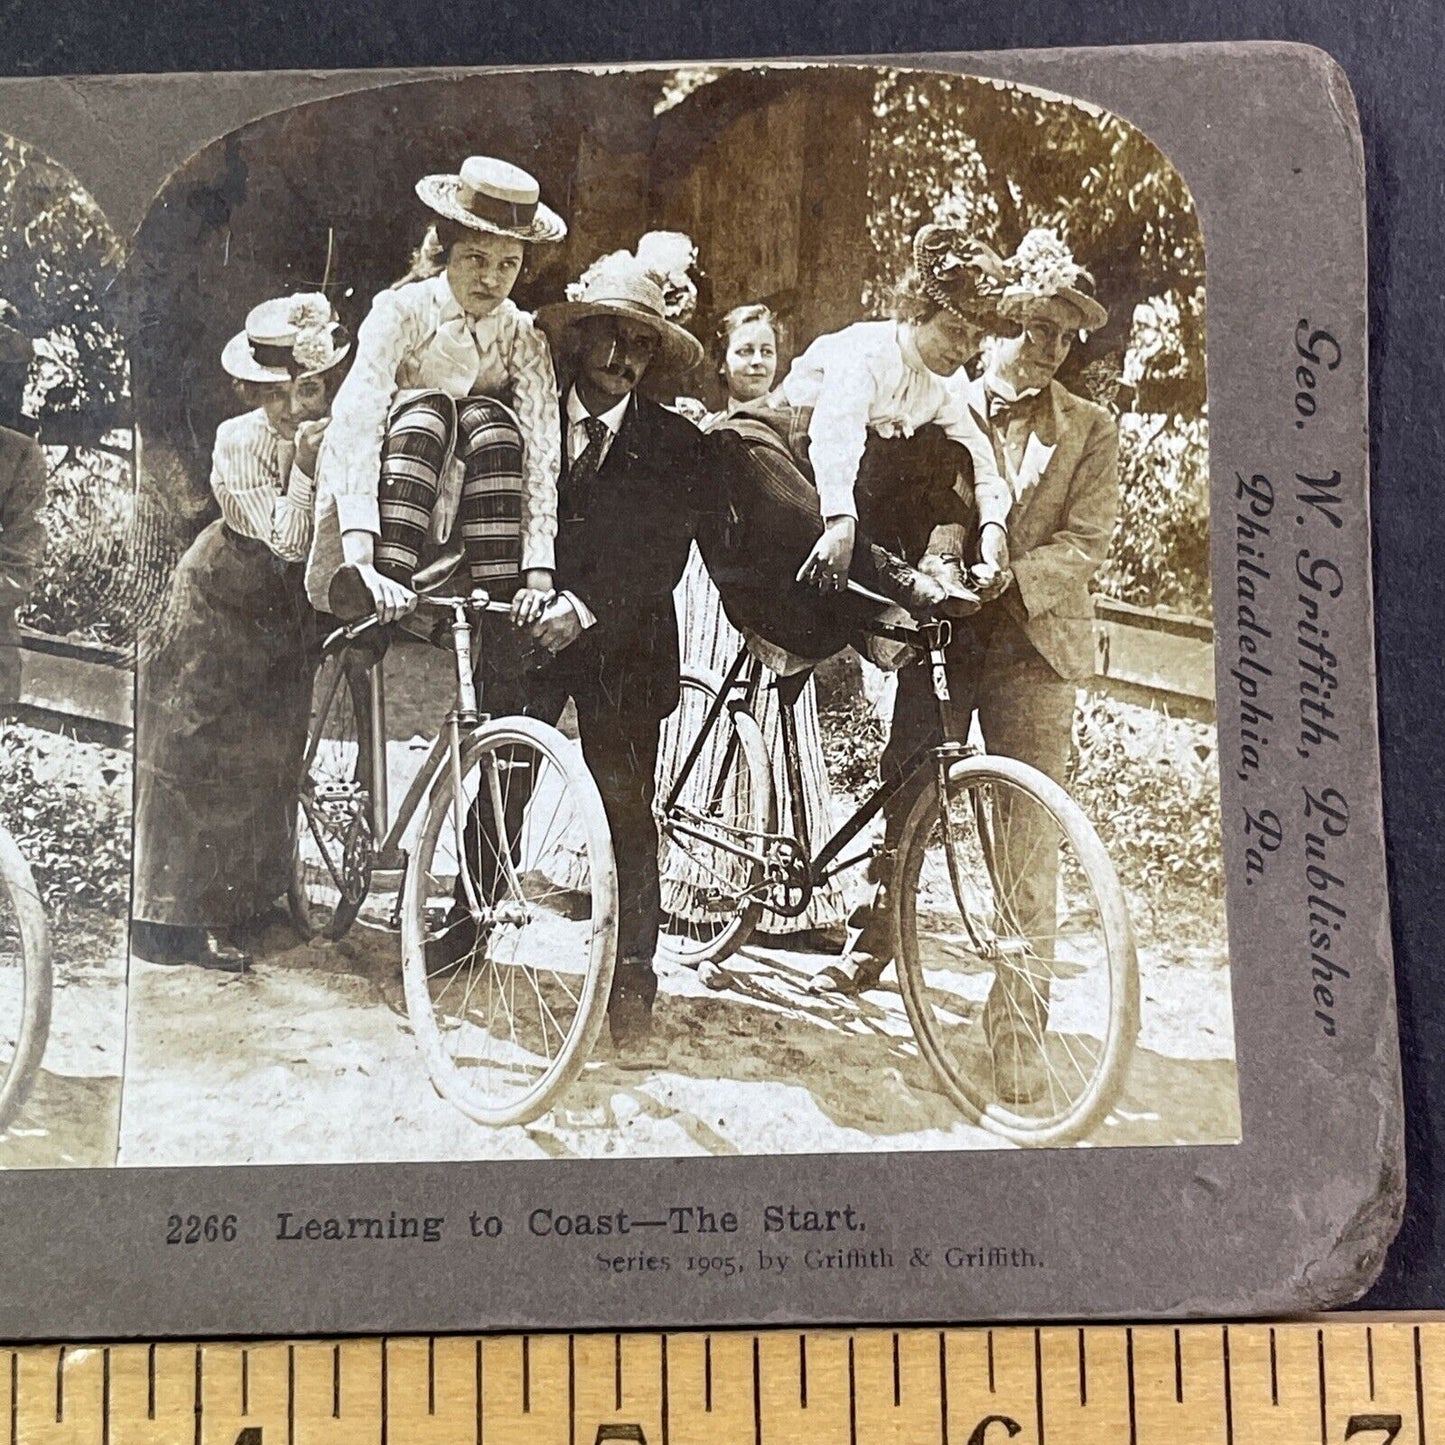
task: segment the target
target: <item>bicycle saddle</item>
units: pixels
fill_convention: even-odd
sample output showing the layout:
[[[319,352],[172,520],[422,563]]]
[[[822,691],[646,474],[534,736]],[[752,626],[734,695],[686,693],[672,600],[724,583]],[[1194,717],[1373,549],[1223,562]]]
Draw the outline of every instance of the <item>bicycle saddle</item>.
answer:
[[[428,595],[438,592],[449,583],[465,560],[465,552],[460,546],[445,552],[413,574],[411,581],[412,590],[419,595]]]

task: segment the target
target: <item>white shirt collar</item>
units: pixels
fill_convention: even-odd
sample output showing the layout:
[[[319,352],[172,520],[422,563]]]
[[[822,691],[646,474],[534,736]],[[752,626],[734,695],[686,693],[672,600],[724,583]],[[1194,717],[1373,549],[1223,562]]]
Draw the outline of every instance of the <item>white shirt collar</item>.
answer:
[[[620,429],[626,409],[633,395],[629,392],[613,407],[597,416],[612,434],[616,435]],[[575,385],[569,389],[566,407],[569,427],[575,427],[582,424],[591,415],[581,401]]]
[[[1012,385],[989,369],[984,374],[983,379],[985,390],[1008,402],[1015,402],[1041,394],[1042,388],[1038,387],[1017,391]]]

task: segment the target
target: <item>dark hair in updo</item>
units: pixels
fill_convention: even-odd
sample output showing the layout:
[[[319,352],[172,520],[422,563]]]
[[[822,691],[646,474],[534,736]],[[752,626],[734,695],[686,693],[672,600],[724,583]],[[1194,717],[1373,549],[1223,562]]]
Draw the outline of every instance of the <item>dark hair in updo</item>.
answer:
[[[442,216],[437,216],[429,226],[419,245],[412,255],[407,273],[394,283],[391,290],[416,281],[430,279],[446,269],[452,247],[460,241],[494,233],[482,231]],[[518,242],[523,248],[523,261],[524,267],[529,249],[527,242]]]

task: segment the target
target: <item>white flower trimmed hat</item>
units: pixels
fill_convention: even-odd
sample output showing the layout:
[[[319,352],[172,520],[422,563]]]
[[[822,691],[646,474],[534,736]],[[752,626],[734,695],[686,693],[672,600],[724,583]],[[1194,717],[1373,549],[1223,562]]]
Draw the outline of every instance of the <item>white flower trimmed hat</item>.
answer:
[[[420,199],[437,214],[464,226],[530,243],[562,241],[568,228],[560,216],[540,201],[538,182],[526,170],[496,158],[475,156],[466,158],[457,174],[430,175],[417,182],[415,189]]]
[[[1108,311],[1092,296],[1093,278],[1075,259],[1068,246],[1053,228],[1039,227],[1027,233],[1016,252],[1003,264],[1011,280],[999,305],[1000,314],[1021,322],[1041,303],[1055,301],[1064,303],[1076,312],[1078,329],[1084,333],[1098,331],[1108,322]]]
[[[265,301],[248,312],[245,330],[230,339],[222,353],[222,368],[237,380],[256,383],[287,383],[300,378],[320,375],[340,363],[350,351],[351,339],[335,319],[329,300],[322,293],[300,293]]]

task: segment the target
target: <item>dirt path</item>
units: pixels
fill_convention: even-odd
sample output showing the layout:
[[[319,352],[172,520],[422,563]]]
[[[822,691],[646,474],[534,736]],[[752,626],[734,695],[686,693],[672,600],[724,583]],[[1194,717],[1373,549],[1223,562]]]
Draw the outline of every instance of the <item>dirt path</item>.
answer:
[[[98,1167],[114,1164],[118,1141],[122,1068],[126,1030],[125,927],[120,921],[89,912],[51,924],[55,986],[51,1028],[39,1074],[24,1105],[8,1130],[0,1132],[0,1168]]]
[[[825,958],[775,949],[751,951],[730,963],[728,988],[715,992],[684,968],[664,970],[650,1066],[635,1069],[605,1044],[559,1107],[528,1128],[486,1129],[473,1125],[433,1092],[403,1012],[397,937],[372,922],[360,925],[340,945],[298,945],[279,921],[262,940],[262,961],[243,979],[133,963],[121,1162],[127,1164],[286,1162],[774,1153],[1000,1147],[997,1138],[962,1121],[915,1050],[899,996],[889,984],[856,1002],[817,998],[805,986]],[[1146,950],[1142,959],[1143,1032],[1124,1096],[1090,1141],[1101,1146],[1231,1142],[1239,1129],[1227,968],[1202,949],[1169,960]]]

